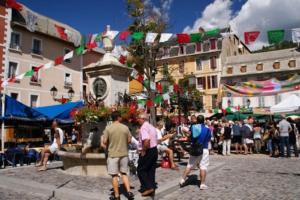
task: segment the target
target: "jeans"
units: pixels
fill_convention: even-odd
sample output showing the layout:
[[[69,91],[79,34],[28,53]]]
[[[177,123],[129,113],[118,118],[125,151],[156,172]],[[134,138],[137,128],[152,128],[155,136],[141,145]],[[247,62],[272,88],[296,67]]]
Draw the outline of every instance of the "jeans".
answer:
[[[255,153],[260,153],[261,149],[261,139],[254,139],[254,143]]]
[[[222,154],[224,155],[228,154],[226,155],[230,155],[231,140],[232,139],[226,139],[224,140],[222,146],[223,144],[223,149]]]
[[[284,152],[284,148],[286,145],[287,149],[287,157],[288,157],[292,156],[290,154],[290,150],[289,137],[287,136],[280,136],[280,153],[281,157],[284,157],[285,153]]]
[[[155,180],[156,164],[158,156],[158,152],[156,147],[155,147],[147,150],[145,155],[139,157],[137,171],[139,180],[140,180],[141,185],[141,189],[145,190],[154,189],[154,191],[156,187],[155,183]]]
[[[273,150],[272,146],[273,144],[272,143],[272,139],[268,139],[267,142],[267,148],[269,152],[269,154],[273,154]]]

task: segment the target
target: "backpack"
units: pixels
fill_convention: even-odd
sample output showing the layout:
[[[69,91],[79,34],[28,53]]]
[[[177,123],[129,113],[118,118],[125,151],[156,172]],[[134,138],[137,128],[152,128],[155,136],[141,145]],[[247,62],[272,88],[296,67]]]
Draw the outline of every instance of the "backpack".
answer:
[[[189,154],[192,156],[201,156],[203,153],[203,145],[197,142],[200,135],[202,131],[202,129],[201,125],[197,124],[198,125],[193,125],[191,128],[192,132],[192,136],[191,134],[192,139],[191,148]]]

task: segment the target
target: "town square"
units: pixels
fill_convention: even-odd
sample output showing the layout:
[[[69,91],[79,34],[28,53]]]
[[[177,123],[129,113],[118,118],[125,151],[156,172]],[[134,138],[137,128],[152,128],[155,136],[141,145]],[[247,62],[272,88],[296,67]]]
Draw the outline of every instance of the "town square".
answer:
[[[300,39],[299,0],[191,0],[187,1],[173,0],[119,0],[103,1],[89,0],[84,2],[67,0],[54,1],[24,0],[0,0],[0,93],[1,126],[0,137],[0,199],[7,200],[23,199],[28,200],[83,200],[157,199],[166,200],[189,199],[284,199],[293,200],[300,199],[300,161],[299,156],[300,138]]]

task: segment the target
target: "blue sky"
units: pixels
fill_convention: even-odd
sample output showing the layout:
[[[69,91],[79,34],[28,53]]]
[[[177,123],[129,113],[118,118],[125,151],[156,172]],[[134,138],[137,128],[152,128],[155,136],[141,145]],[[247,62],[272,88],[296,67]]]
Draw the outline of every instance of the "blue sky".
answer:
[[[108,0],[110,1],[98,0],[75,1],[69,0],[19,0],[19,1],[38,13],[45,15],[72,26],[81,32],[85,34],[103,31],[104,27],[109,23],[114,30],[121,30],[126,28],[130,22],[130,18],[127,17],[125,0]],[[170,7],[169,18],[170,27],[168,31],[175,33],[178,32],[182,32],[187,25],[192,25],[195,20],[200,17],[202,12],[208,4],[212,3],[212,0],[173,0]],[[232,6],[235,11],[239,10],[244,1],[236,0]],[[160,2],[158,0],[153,0],[154,5]]]

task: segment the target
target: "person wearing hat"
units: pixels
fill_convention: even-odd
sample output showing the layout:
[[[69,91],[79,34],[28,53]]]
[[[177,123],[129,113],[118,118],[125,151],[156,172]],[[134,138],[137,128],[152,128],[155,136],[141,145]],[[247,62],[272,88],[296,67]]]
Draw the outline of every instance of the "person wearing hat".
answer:
[[[138,122],[141,126],[139,134],[139,149],[140,153],[139,157],[137,170],[139,179],[141,184],[141,188],[142,196],[149,196],[154,194],[156,186],[155,184],[155,180],[156,164],[158,156],[157,145],[157,135],[156,128],[147,121],[148,117],[146,113],[143,113],[138,116]]]

